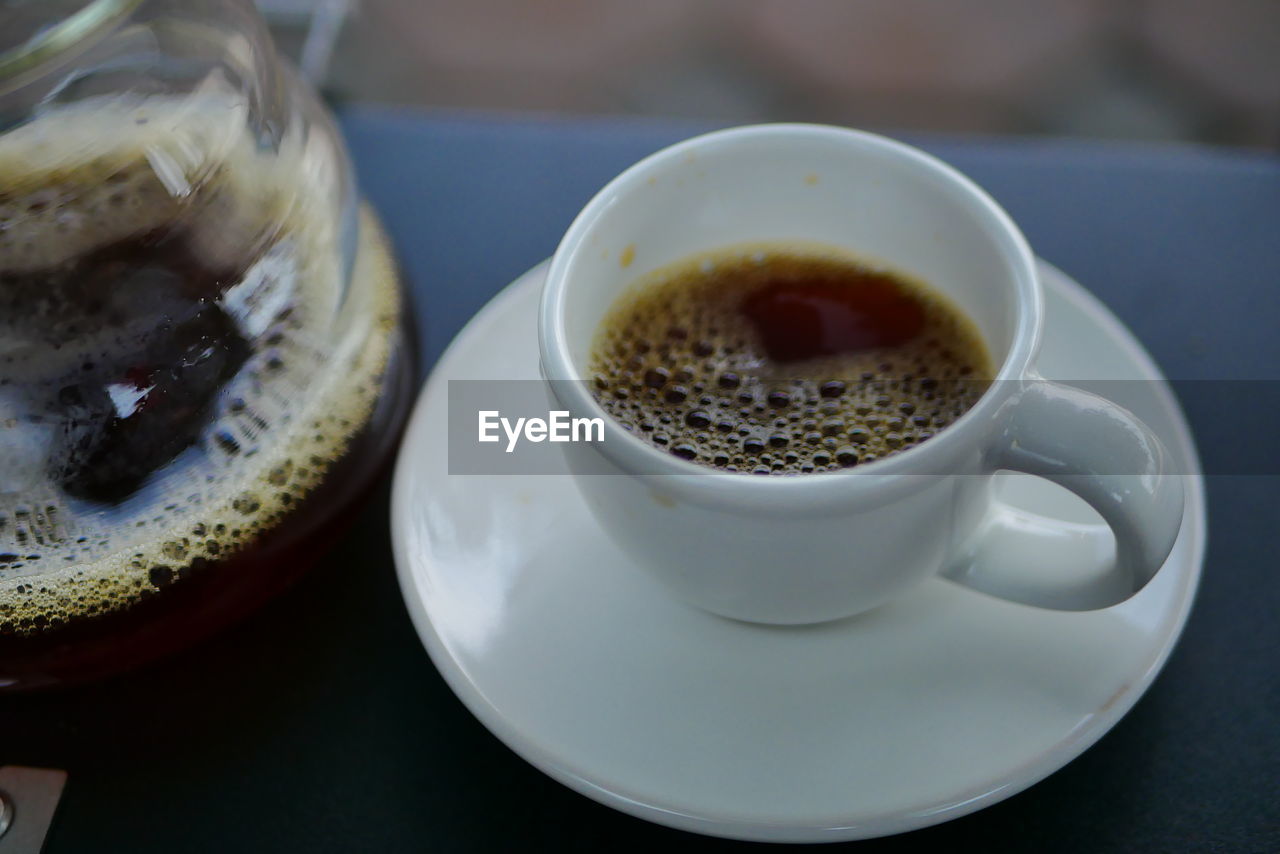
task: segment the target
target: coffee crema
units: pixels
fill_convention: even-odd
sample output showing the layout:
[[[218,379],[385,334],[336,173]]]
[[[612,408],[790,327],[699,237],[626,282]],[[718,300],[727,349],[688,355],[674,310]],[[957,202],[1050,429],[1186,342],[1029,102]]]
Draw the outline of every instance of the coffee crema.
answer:
[[[965,413],[986,390],[994,373],[992,360],[974,323],[948,298],[917,279],[832,248],[791,244],[751,244],[696,256],[645,275],[609,310],[593,344],[590,368],[594,395],[606,411],[639,438],[684,459],[725,471],[764,474],[798,474],[846,469],[906,450],[927,440]]]

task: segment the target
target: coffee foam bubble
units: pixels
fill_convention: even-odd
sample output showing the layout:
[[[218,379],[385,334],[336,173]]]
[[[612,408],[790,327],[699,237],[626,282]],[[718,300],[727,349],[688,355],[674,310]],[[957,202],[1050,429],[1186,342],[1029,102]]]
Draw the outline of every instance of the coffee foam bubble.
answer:
[[[0,464],[0,634],[34,634],[65,621],[119,610],[160,590],[200,565],[240,552],[279,524],[317,486],[372,416],[396,336],[401,308],[395,272],[382,234],[370,213],[361,214],[361,239],[349,288],[345,287],[336,231],[341,182],[321,141],[286,141],[278,154],[263,154],[244,130],[243,112],[227,101],[150,99],[122,105],[116,101],[65,108],[0,137],[0,223],[0,273],[24,274],[63,264],[99,247],[181,221],[202,258],[261,253],[240,282],[215,297],[253,347],[250,359],[222,391],[199,443],[159,470],[139,493],[110,508],[68,498],[37,465]],[[53,356],[39,334],[46,321],[26,302],[0,316],[0,444],[26,457],[46,447],[56,411],[41,413],[34,398],[48,399],[56,384],[81,362],[107,359],[145,331],[166,305],[139,305],[141,319],[86,329]],[[85,138],[93,139],[92,152],[81,150]]]

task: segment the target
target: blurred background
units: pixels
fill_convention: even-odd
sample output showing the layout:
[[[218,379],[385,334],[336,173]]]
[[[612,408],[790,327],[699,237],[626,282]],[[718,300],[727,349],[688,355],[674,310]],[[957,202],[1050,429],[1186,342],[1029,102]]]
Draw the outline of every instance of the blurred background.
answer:
[[[822,121],[885,130],[1034,134],[1199,142],[1280,149],[1280,0],[258,0],[280,43],[333,101],[487,110],[686,117],[733,122],[776,120]]]

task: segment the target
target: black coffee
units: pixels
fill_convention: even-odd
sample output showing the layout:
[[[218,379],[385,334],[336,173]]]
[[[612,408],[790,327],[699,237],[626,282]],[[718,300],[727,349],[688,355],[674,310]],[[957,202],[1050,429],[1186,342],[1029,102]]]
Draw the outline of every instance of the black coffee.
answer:
[[[945,297],[916,279],[832,251],[752,246],[692,258],[645,276],[609,311],[591,351],[594,394],[604,408],[637,436],[680,457],[727,471],[789,474],[835,470],[863,464],[923,443],[968,410],[985,391],[994,373],[991,358],[973,322]]]
[[[402,407],[395,402],[404,377],[398,284],[371,230],[361,230],[362,261],[350,281],[345,280],[338,206],[342,176],[316,148],[265,147],[249,129],[236,126],[234,101],[156,98],[86,100],[0,134],[0,687],[88,678],[185,644],[275,591],[307,565],[386,455]]]

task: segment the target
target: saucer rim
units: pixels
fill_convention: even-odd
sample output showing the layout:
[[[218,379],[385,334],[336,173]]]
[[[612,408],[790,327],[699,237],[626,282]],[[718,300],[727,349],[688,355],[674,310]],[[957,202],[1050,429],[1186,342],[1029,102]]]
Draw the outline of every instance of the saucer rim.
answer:
[[[405,448],[421,432],[427,400],[444,379],[438,369],[456,349],[465,347],[478,324],[547,274],[549,258],[525,271],[493,296],[455,335],[418,393],[395,468],[391,499],[391,536],[398,583],[413,625],[434,666],[463,705],[511,751],[553,779],[588,798],[632,816],[689,832],[738,840],[794,843],[852,841],[886,836],[927,827],[967,815],[1013,796],[1055,773],[1095,744],[1133,708],[1163,668],[1181,636],[1199,587],[1207,546],[1207,511],[1202,467],[1184,410],[1166,385],[1156,392],[1171,413],[1173,440],[1190,465],[1186,477],[1186,514],[1178,536],[1190,536],[1186,560],[1188,577],[1176,606],[1178,612],[1149,667],[1050,748],[1036,753],[993,785],[988,780],[926,808],[892,812],[851,823],[816,824],[809,821],[751,821],[736,817],[696,814],[598,783],[556,758],[486,699],[485,694],[435,631],[410,567],[405,529],[410,476]],[[1164,380],[1164,374],[1136,337],[1097,297],[1060,269],[1036,255],[1037,272],[1046,291],[1053,288],[1126,352],[1126,358],[1146,375]]]

